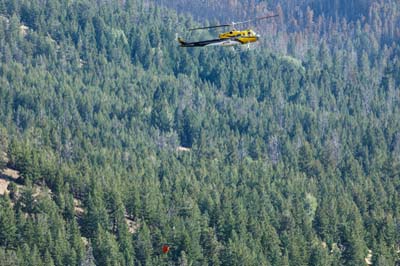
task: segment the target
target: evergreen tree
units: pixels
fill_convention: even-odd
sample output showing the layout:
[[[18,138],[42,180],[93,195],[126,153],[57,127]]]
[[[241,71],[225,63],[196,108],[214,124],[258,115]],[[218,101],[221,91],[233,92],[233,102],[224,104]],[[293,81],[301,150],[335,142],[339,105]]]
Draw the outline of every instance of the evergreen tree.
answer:
[[[0,260],[4,266],[16,266],[20,265],[20,262],[15,251],[13,251],[7,250],[2,247],[0,247]]]
[[[370,256],[374,265],[394,265],[400,261],[396,252],[399,237],[397,226],[399,205],[400,119],[399,115],[400,55],[398,30],[399,6],[395,0],[367,1],[268,1],[219,1],[212,0],[195,2],[187,0],[153,1],[132,0],[124,1],[26,1],[0,0],[0,179],[8,181],[10,194],[0,196],[0,262],[12,265],[257,265],[363,265]],[[233,50],[222,47],[183,49],[174,41],[175,33],[206,24],[222,24],[235,18],[261,17],[275,6],[278,17],[250,23],[249,27],[262,36],[253,50]],[[214,37],[215,32],[193,31],[190,40],[206,40]],[[168,242],[171,248],[167,254],[162,254],[161,245]]]
[[[141,265],[151,265],[151,259],[153,255],[153,248],[152,246],[150,232],[148,226],[145,224],[143,224],[140,229],[138,233],[135,236],[134,243],[136,258]]]
[[[17,228],[16,227],[16,221],[13,210],[11,206],[11,202],[7,194],[1,197],[0,198],[0,246],[2,246],[8,248],[12,247],[18,243],[14,242],[16,241]]]

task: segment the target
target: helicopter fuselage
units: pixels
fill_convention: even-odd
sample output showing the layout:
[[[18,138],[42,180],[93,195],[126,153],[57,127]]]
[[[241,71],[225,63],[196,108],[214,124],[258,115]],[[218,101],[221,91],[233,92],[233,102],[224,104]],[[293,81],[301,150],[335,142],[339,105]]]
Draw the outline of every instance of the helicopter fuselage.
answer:
[[[259,37],[252,29],[248,29],[246,30],[234,30],[226,32],[219,34],[218,39],[207,40],[203,41],[191,42],[185,42],[183,39],[179,38],[178,39],[181,47],[192,47],[215,46],[230,46],[246,44],[252,43],[258,41]]]
[[[259,37],[253,30],[249,29],[245,30],[234,30],[227,32],[219,34],[219,38],[222,39],[226,39],[237,38],[237,39],[241,44],[245,44],[255,42],[257,41]]]

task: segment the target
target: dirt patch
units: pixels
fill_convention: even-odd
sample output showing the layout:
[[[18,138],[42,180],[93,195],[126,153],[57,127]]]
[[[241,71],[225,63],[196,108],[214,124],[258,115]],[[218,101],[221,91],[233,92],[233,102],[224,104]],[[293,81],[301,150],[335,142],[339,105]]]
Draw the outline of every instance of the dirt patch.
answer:
[[[9,160],[6,153],[4,152],[2,152],[0,156],[1,156],[3,161],[6,163],[10,162],[9,161]]]
[[[20,177],[20,175],[19,171],[8,168],[4,169],[2,173],[6,178],[10,178],[16,180]]]
[[[82,204],[80,200],[78,199],[74,198],[74,209],[77,216],[83,216],[84,213],[84,209],[82,208]]]
[[[366,264],[368,265],[372,265],[372,250],[368,250],[368,254],[366,258],[365,259]]]
[[[26,36],[28,32],[29,28],[29,27],[25,25],[21,25],[20,28],[20,33],[21,35]]]
[[[9,193],[8,189],[7,188],[9,184],[9,181],[2,179],[0,179],[0,195],[4,195],[5,193]]]
[[[175,149],[179,152],[188,152],[192,149],[186,147],[180,146],[179,146]]]
[[[125,218],[126,222],[128,226],[128,231],[133,234],[137,232],[136,231],[140,228],[140,224],[136,221],[133,220],[133,219],[126,217]]]
[[[8,189],[7,188],[10,182],[12,181],[16,181],[20,176],[18,171],[8,168],[7,168],[0,172],[0,195],[4,195],[5,193],[9,193]]]
[[[85,247],[87,247],[89,243],[88,239],[85,237],[81,237],[83,243]]]

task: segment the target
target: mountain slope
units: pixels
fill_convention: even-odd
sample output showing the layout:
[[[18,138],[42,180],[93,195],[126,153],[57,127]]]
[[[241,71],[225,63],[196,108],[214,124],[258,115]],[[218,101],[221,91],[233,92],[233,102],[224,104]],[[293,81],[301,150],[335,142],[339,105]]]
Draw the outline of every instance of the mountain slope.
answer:
[[[343,49],[334,49],[326,41],[311,47],[299,59],[274,53],[266,47],[243,52],[226,49],[183,49],[176,46],[175,31],[181,32],[194,24],[192,19],[145,1],[20,1],[2,0],[0,4],[1,21],[0,34],[0,148],[9,157],[0,166],[19,170],[23,187],[13,187],[18,192],[0,197],[0,259],[14,265],[186,265],[363,265],[367,256],[374,265],[399,263],[399,167],[400,163],[399,106],[400,65],[398,44],[375,49],[372,42],[374,34],[355,28]],[[168,254],[162,254],[162,245],[167,243],[171,248]],[[193,38],[207,37],[207,33],[196,33]],[[41,194],[34,193],[37,186],[43,187]]]

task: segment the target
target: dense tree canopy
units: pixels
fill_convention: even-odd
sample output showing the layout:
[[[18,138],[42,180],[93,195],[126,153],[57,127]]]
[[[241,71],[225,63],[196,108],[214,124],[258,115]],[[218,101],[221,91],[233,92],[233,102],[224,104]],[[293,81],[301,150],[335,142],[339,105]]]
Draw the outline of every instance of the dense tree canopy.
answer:
[[[1,180],[8,180],[10,193],[0,196],[0,260],[7,265],[358,265],[396,265],[400,263],[400,111],[400,5],[395,1],[325,1],[200,1],[188,6],[186,0],[162,1],[128,0],[122,1],[0,0],[0,170],[10,168],[20,171],[18,181],[2,174]],[[199,6],[219,12],[220,18],[210,11],[203,20],[228,19],[230,10],[239,10],[233,18],[257,16],[268,10],[279,13],[280,17],[267,23],[253,25],[265,37],[254,50],[216,48],[204,49],[182,49],[175,42],[175,32],[183,33],[187,28],[198,24]],[[211,37],[214,32],[197,32],[187,37],[198,39]],[[164,244],[171,246],[168,253],[161,252]]]

